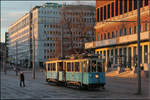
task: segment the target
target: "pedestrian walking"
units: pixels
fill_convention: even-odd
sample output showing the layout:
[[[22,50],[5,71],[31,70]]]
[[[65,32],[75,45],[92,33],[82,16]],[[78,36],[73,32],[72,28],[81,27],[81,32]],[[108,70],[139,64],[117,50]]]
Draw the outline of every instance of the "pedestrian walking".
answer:
[[[25,81],[24,74],[21,70],[20,75],[20,87],[22,87],[22,83],[24,88],[25,86]]]

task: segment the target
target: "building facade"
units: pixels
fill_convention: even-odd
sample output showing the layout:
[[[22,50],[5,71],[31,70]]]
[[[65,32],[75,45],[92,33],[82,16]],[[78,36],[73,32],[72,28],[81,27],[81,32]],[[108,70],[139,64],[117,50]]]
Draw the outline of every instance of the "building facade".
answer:
[[[0,70],[2,71],[6,71],[6,54],[7,56],[6,51],[6,44],[1,42],[0,43]]]
[[[9,26],[8,33],[9,33],[8,38],[9,36],[9,43],[8,41],[9,47],[8,46],[9,52],[8,50],[10,59],[11,57],[11,62],[17,65],[19,64],[20,66],[23,65],[26,67],[31,67],[32,63],[33,53],[35,53],[35,65],[38,67],[43,66],[43,62],[49,59],[57,56],[57,57],[61,55],[59,52],[61,51],[59,46],[59,51],[56,52],[56,48],[58,48],[58,39],[61,35],[61,32],[57,25],[60,21],[59,22],[60,17],[60,13],[62,6],[62,5],[55,3],[47,3],[41,6],[37,6],[33,8],[27,13],[15,22]]]
[[[96,3],[96,27],[95,25],[96,31],[96,41],[87,43],[85,44],[85,48],[87,49],[96,48],[95,53],[101,54],[102,56],[105,60],[106,65],[108,65],[107,68],[114,68],[120,65],[125,68],[127,67],[130,68],[134,68],[137,62],[137,0],[117,0],[105,1],[97,0]],[[149,25],[150,18],[149,11],[149,1],[147,0],[141,0],[140,6],[141,14],[140,13],[141,19],[141,26],[140,30],[141,42],[140,57],[141,67],[142,65],[144,70],[148,70],[147,69],[148,64],[150,64],[150,32]]]
[[[84,44],[85,42],[89,42],[95,40],[96,36],[95,35],[95,31],[94,27],[96,22],[96,13],[95,9],[97,9],[93,6],[87,5],[64,5],[62,9],[62,17],[61,21],[62,25],[62,32],[63,32],[62,36],[63,42],[62,40],[63,45],[62,54],[64,56],[70,56],[72,54],[78,54],[84,52]]]
[[[96,38],[94,32],[95,34],[95,29],[93,28],[95,25],[96,19],[95,15],[96,11],[95,12],[95,7],[91,6],[84,5],[80,6],[74,5],[63,5],[55,3],[47,3],[41,6],[37,6],[33,8],[27,13],[11,25],[9,26],[8,33],[9,45],[8,47],[9,51],[9,55],[8,55],[11,60],[11,63],[21,66],[30,67],[32,66],[33,59],[35,58],[35,66],[39,67],[41,66],[42,67],[44,62],[50,59],[51,58],[57,58],[67,56],[69,56],[74,53],[72,49],[78,49],[82,48],[80,51],[84,49],[84,42],[86,42],[91,41]]]

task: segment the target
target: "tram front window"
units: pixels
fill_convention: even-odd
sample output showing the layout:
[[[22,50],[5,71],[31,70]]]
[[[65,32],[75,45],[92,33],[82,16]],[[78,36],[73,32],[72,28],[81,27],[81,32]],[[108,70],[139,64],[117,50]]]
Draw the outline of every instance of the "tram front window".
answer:
[[[97,63],[97,72],[102,72],[103,71],[102,67],[102,63],[98,62]]]
[[[92,61],[90,61],[89,68],[88,67],[88,72],[96,72],[96,61],[94,60]]]

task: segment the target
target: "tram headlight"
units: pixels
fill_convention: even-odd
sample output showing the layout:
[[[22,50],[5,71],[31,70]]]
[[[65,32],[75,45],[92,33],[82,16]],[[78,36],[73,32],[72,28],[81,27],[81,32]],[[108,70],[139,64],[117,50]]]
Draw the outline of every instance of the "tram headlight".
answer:
[[[99,78],[99,75],[97,74],[96,73],[95,78]]]

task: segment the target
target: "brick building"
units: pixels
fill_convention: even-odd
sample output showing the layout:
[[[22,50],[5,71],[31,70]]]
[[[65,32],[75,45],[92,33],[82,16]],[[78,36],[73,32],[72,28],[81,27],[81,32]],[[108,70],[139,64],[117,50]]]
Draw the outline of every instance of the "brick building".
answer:
[[[104,60],[105,58],[106,65],[111,64],[110,68],[116,68],[120,64],[124,67],[134,68],[135,65],[137,60],[137,10],[137,0],[109,0],[111,1],[105,0],[107,1],[101,0],[97,0],[96,3],[96,27],[95,25],[96,33],[96,41],[87,43],[85,44],[85,48],[87,49],[96,48],[95,52],[103,55]],[[147,65],[150,64],[150,41],[149,43],[150,35],[149,22],[150,18],[149,11],[149,1],[147,0],[141,0],[140,6],[141,14],[141,34],[141,56],[141,66],[144,66],[144,70],[147,70]]]
[[[96,22],[96,14],[95,7],[90,5],[64,5],[64,7],[62,9],[62,21],[61,19],[62,27],[62,33],[63,31],[62,37],[63,41],[62,42],[63,48],[62,50],[63,54],[61,55],[66,56],[70,56],[72,54],[78,54],[84,52],[84,46],[85,42],[89,42],[95,40],[96,36],[95,35],[95,31],[94,27]]]

